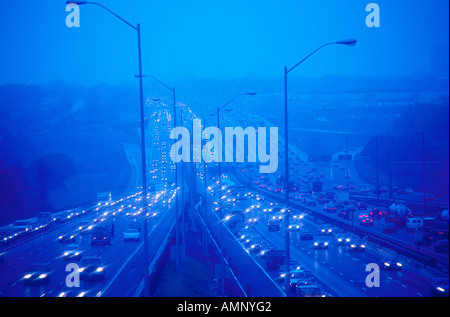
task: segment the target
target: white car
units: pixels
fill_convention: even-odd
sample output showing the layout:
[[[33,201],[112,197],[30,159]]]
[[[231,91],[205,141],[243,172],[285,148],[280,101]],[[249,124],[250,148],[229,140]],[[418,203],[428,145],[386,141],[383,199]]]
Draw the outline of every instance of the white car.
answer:
[[[135,229],[128,229],[123,233],[124,241],[139,241],[140,239],[140,234],[139,230]]]

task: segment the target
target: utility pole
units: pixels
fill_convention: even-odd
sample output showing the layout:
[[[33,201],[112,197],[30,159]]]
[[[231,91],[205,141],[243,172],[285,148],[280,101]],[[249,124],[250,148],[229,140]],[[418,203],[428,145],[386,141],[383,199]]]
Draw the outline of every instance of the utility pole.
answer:
[[[377,203],[379,203],[380,190],[379,187],[379,163],[378,146],[378,135],[376,138],[376,183],[377,199]]]
[[[425,213],[427,209],[426,200],[426,161],[425,142],[425,133],[422,133],[422,152],[423,178],[423,201],[424,211]]]

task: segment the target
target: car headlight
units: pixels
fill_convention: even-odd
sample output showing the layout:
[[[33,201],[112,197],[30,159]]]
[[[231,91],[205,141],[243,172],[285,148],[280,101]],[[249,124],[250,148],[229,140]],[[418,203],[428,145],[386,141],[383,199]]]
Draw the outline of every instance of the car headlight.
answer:
[[[437,287],[436,289],[441,292],[445,292],[445,289],[441,287]]]
[[[42,274],[38,276],[40,277],[38,278],[43,279],[47,277],[47,274]]]
[[[348,238],[347,237],[346,242],[350,242],[350,239]]]
[[[32,274],[26,274],[24,277],[24,279],[28,279],[31,278]]]
[[[82,267],[83,268],[79,268],[78,271],[79,272],[81,273],[82,272],[86,269]]]
[[[98,267],[96,271],[98,272],[102,272],[103,270],[102,266],[101,268],[100,266],[99,269]]]
[[[328,242],[325,242],[324,245],[327,246],[328,244]]]
[[[340,238],[339,237],[338,242],[342,242],[342,239]]]
[[[389,267],[391,265],[388,263],[384,263],[384,265]]]
[[[318,246],[318,243],[316,242],[313,244],[316,246]]]
[[[65,252],[64,255],[64,256],[68,256],[69,254],[69,252]]]
[[[362,245],[359,247],[364,248],[365,248],[365,245]]]
[[[397,263],[396,262],[397,266],[402,267],[402,264],[401,263]]]
[[[75,256],[77,256],[81,253],[77,252],[76,251]]]

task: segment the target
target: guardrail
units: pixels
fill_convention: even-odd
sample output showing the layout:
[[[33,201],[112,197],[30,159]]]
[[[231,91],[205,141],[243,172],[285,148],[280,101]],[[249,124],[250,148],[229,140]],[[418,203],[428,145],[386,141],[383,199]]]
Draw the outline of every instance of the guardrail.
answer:
[[[291,206],[300,210],[306,211],[314,216],[331,224],[346,228],[347,230],[351,231],[360,236],[367,236],[368,239],[372,239],[384,247],[394,249],[398,253],[411,258],[429,267],[435,267],[438,262],[443,265],[444,265],[448,271],[448,258],[434,254],[430,256],[418,253],[410,248],[414,247],[415,249],[418,248],[400,240],[393,241],[392,238],[381,233],[376,232],[372,230],[359,228],[347,223],[343,220],[330,217],[315,210],[291,202]],[[252,190],[256,191],[268,197],[281,203],[284,203],[284,199],[262,190],[243,178],[243,176],[236,174],[234,174],[238,179],[244,183],[249,183]],[[423,254],[428,250],[422,250]]]

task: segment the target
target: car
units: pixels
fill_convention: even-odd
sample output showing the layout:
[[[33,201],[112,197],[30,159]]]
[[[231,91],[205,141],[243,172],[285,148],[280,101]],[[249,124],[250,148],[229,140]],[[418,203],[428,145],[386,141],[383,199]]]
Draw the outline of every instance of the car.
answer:
[[[86,234],[90,233],[93,228],[93,226],[89,220],[83,220],[82,222],[81,220],[79,227],[78,227],[80,234]]]
[[[329,224],[324,224],[318,227],[318,231],[319,235],[332,235],[333,231],[333,227]]]
[[[300,229],[300,225],[296,224],[290,224],[289,226],[289,230],[292,231],[299,231]]]
[[[367,186],[361,189],[361,193],[368,193],[372,190]]]
[[[383,233],[390,234],[395,234],[397,232],[397,228],[395,224],[393,223],[388,223],[383,226]]]
[[[63,252],[62,257],[64,261],[77,261],[81,260],[83,252],[80,250],[80,246],[79,245],[71,244],[73,245],[68,245],[65,251]]]
[[[127,230],[123,232],[123,237],[124,241],[140,241],[140,231],[136,229],[132,228],[128,228]]]
[[[96,227],[94,231],[91,236],[91,245],[107,245],[111,243],[111,238],[109,230],[106,230],[103,228]]]
[[[251,253],[258,254],[264,249],[264,241],[260,240],[255,240],[257,241],[252,241],[250,245],[248,246],[247,251],[247,252]]]
[[[101,257],[97,257],[95,256],[93,257],[83,257],[80,262],[80,265],[78,271],[80,274],[80,278],[83,280],[103,280],[105,276],[105,270]]]
[[[357,209],[360,210],[367,210],[367,203],[361,202],[359,203],[358,204]]]
[[[447,278],[438,278],[433,280],[433,292],[434,296],[444,297],[448,297],[449,295],[449,279]]]
[[[325,204],[324,207],[324,211],[326,211],[328,213],[333,213],[337,212],[337,207],[333,204]]]
[[[388,193],[389,192],[389,188],[386,186],[384,186],[380,188],[380,192],[383,193]]]
[[[268,224],[268,231],[280,231],[281,229],[281,222],[277,220],[273,219],[269,219]]]
[[[344,209],[340,209],[338,212],[338,216],[343,218],[344,219],[349,220],[350,218],[351,211],[350,213],[348,210]]]
[[[249,219],[248,217],[247,224],[247,225],[251,225],[258,224],[258,218],[256,217],[250,217]]]
[[[329,244],[329,240],[324,238],[319,238],[321,237],[314,239],[313,248],[316,249],[327,249]]]
[[[352,240],[350,236],[350,235],[343,233],[336,236],[336,243],[339,245],[348,245],[351,241]]]
[[[300,221],[304,219],[305,215],[303,214],[292,214],[292,220],[295,221]]]
[[[73,234],[69,234],[65,235],[60,235],[58,239],[60,243],[72,243],[76,242],[76,236]]]
[[[85,296],[87,292],[85,291],[81,291],[77,289],[73,288],[75,289],[71,289],[64,291],[60,292],[57,296],[57,297],[61,298],[70,297],[68,298],[72,297],[74,298],[78,297],[80,298]]]
[[[373,219],[369,216],[368,215],[364,215],[359,217],[359,221],[361,226],[373,226],[374,222],[373,224]]]
[[[280,272],[279,279],[282,281],[284,281],[284,277],[286,276],[287,270],[286,265],[284,264],[280,266],[278,271]],[[301,267],[299,263],[295,260],[291,259],[290,262],[290,271],[299,270],[301,269]]]
[[[319,286],[317,285],[301,285],[296,287],[296,292],[297,296],[302,297],[326,297],[326,295],[321,291]]]
[[[438,253],[448,253],[449,251],[449,240],[438,240],[435,245],[434,247],[434,251]]]
[[[289,275],[289,280],[291,288],[291,291],[295,291],[295,288],[302,285],[308,285],[313,284],[312,280],[308,278],[307,274],[302,270],[300,269],[295,269],[297,270],[292,270],[290,274]]]
[[[369,212],[369,216],[373,219],[381,219],[381,218],[383,215],[384,214],[382,209],[378,208],[374,208]]]
[[[381,267],[385,270],[397,270],[397,271],[402,269],[403,265],[396,257],[384,257],[386,258],[382,259],[382,263]]]
[[[364,252],[366,249],[366,243],[362,240],[357,240],[359,241],[352,242],[349,246],[349,251],[354,252]]]
[[[314,239],[314,236],[312,232],[306,229],[301,229],[300,232],[300,239],[303,240],[310,240]]]
[[[49,283],[50,279],[51,271],[48,264],[44,263],[46,264],[34,264],[29,267],[23,276],[23,279],[26,285],[41,285]]]

